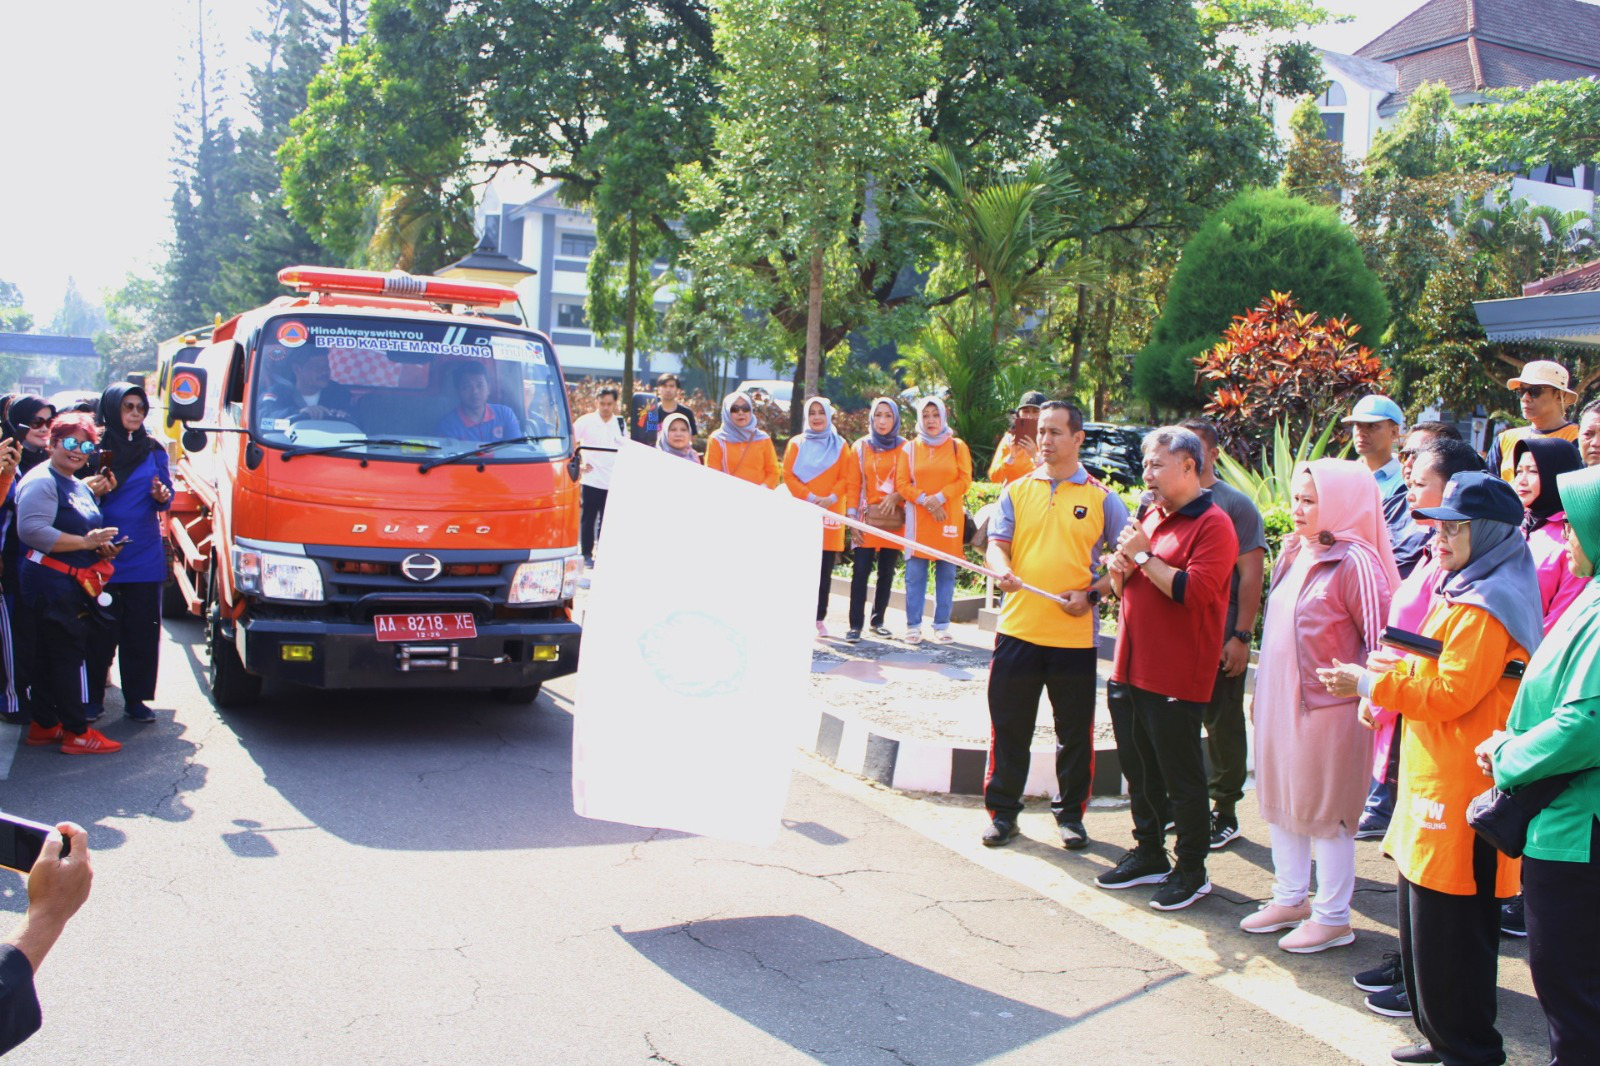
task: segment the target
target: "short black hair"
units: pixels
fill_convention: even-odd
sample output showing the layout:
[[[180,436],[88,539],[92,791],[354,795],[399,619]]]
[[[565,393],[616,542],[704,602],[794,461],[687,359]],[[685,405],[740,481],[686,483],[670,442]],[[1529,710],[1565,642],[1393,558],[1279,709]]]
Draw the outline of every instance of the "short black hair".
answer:
[[[597,393],[597,398],[600,397],[610,396],[615,399],[620,399],[620,391],[617,387],[608,385],[599,389]]]
[[[1046,411],[1062,410],[1068,413],[1069,423],[1072,432],[1082,432],[1084,424],[1084,419],[1081,410],[1075,405],[1067,401],[1055,400],[1048,400],[1039,405],[1041,419]]]
[[[1421,432],[1437,439],[1448,439],[1456,441],[1462,441],[1462,437],[1457,427],[1449,423],[1438,421],[1418,422],[1410,428],[1411,433]]]
[[[1419,464],[1426,463],[1437,470],[1447,481],[1459,472],[1483,472],[1487,469],[1484,461],[1472,447],[1461,440],[1447,437],[1437,437],[1419,449],[1415,462]]]
[[[468,376],[479,375],[488,379],[489,375],[486,365],[478,361],[463,361],[456,364],[450,370],[452,385],[459,389]]]
[[[682,388],[677,375],[671,372],[664,372],[657,377],[656,384],[658,388],[665,384],[669,383]]]
[[[1214,424],[1207,419],[1197,418],[1191,418],[1177,424],[1183,428],[1187,429],[1201,438],[1209,448],[1219,447],[1220,439]]]

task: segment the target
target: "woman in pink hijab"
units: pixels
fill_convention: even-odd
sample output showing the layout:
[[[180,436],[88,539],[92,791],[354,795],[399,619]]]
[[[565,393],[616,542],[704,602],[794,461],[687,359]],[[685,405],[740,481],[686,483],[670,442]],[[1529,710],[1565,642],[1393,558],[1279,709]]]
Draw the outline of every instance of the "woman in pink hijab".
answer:
[[[1379,644],[1390,599],[1399,582],[1376,481],[1363,463],[1325,458],[1297,468],[1291,485],[1293,530],[1274,566],[1252,708],[1258,803],[1270,827],[1275,877],[1270,903],[1240,922],[1243,931],[1262,934],[1290,930],[1278,943],[1287,952],[1312,953],[1353,943],[1349,909],[1354,883],[1355,835],[1370,783],[1371,735],[1358,718],[1358,700],[1329,695],[1315,671],[1338,661],[1361,663]],[[1309,898],[1313,863],[1317,874],[1316,896]]]

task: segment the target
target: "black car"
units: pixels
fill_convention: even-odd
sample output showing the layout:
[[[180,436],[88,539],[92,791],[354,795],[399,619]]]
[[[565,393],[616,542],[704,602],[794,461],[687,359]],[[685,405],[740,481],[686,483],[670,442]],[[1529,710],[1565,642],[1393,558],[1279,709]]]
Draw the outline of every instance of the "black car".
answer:
[[[1080,460],[1092,475],[1103,481],[1113,481],[1126,485],[1136,485],[1142,482],[1142,435],[1135,430],[1107,423],[1088,422],[1084,424],[1085,439],[1080,452]]]

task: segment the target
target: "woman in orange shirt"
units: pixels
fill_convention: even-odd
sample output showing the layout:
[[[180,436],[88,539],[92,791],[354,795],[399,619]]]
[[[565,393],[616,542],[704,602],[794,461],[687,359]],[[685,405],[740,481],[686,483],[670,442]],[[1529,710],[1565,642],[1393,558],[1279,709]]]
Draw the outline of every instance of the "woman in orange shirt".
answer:
[[[722,401],[722,424],[708,437],[705,466],[772,489],[778,486],[780,475],[776,454],[770,436],[758,427],[754,413],[752,400],[745,392],[735,392]]]
[[[820,507],[831,514],[843,514],[859,490],[856,482],[859,476],[845,446],[845,441],[833,426],[833,407],[826,398],[814,397],[806,402],[806,423],[802,436],[789,440],[782,465],[783,482],[794,496]],[[844,548],[844,525],[830,518],[824,518],[824,524],[816,624],[818,637],[829,637],[825,622],[835,560]]]
[[[896,490],[907,502],[906,540],[959,557],[963,550],[964,517],[963,498],[972,480],[971,456],[967,444],[955,437],[949,426],[944,402],[932,396],[918,402],[918,436],[906,443],[901,454],[905,457],[897,472]],[[911,552],[906,561],[906,587],[907,643],[920,644],[929,562],[935,567],[935,606],[933,640],[944,645],[953,641],[948,631],[955,586],[956,564]]]
[[[1398,1062],[1504,1063],[1503,1041],[1495,1026],[1500,910],[1498,900],[1518,893],[1520,865],[1478,838],[1465,819],[1468,803],[1495,782],[1477,763],[1475,749],[1505,724],[1519,683],[1503,676],[1512,660],[1526,663],[1544,634],[1537,575],[1529,549],[1519,530],[1523,509],[1510,485],[1485,472],[1465,472],[1451,477],[1439,507],[1420,509],[1416,516],[1436,522],[1438,564],[1446,575],[1421,634],[1443,642],[1438,659],[1380,651],[1369,657],[1367,669],[1337,662],[1317,674],[1333,695],[1359,695],[1403,715],[1398,798],[1383,848],[1395,861],[1399,877],[1398,914],[1403,979],[1414,1017],[1426,1043],[1393,1052]]]
[[[850,500],[850,516],[879,526],[897,535],[904,532],[905,504],[895,488],[905,440],[900,433],[900,406],[892,399],[881,397],[874,400],[870,412],[870,433],[853,444],[853,455],[858,491]],[[892,635],[884,625],[885,614],[892,592],[893,576],[901,556],[899,544],[858,530],[853,532],[853,567],[846,643],[859,642],[866,619],[865,607],[868,581],[876,564],[877,577],[871,617],[872,633],[882,638]]]

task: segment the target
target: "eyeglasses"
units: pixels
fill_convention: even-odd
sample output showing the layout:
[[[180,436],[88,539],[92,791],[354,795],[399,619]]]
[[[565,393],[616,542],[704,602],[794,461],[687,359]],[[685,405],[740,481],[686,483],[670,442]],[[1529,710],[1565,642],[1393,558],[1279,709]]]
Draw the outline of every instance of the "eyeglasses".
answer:
[[[1518,395],[1523,397],[1537,399],[1543,396],[1552,387],[1540,385],[1541,386],[1530,386],[1517,389]]]
[[[87,456],[94,450],[95,446],[94,442],[73,437],[65,437],[60,442],[61,447],[70,452],[77,452]]]
[[[148,405],[136,401],[130,401],[122,403],[122,410],[125,412],[148,412]]]
[[[1437,527],[1439,533],[1445,537],[1454,538],[1469,530],[1471,520],[1438,520]]]
[[[1403,461],[1407,460],[1418,454],[1418,450],[1401,448],[1398,452],[1398,457]]]
[[[53,416],[39,416],[29,424],[29,428],[34,429],[47,428]]]
[[[747,414],[752,412],[752,408],[748,406],[734,406],[730,408],[730,413],[745,413]]]

